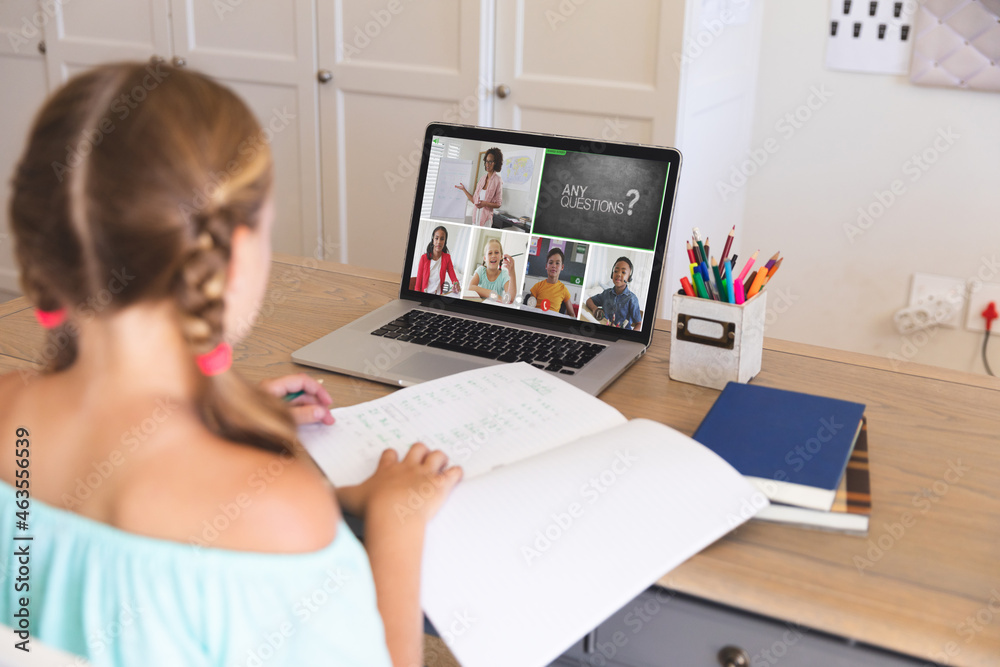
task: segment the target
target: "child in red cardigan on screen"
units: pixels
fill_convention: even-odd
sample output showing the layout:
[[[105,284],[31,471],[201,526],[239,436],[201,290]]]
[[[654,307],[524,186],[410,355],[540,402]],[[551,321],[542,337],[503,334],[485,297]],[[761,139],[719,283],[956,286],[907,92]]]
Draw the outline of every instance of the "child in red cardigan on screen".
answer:
[[[427,251],[420,257],[415,287],[419,291],[432,294],[451,294],[457,297],[461,292],[460,287],[447,246],[448,231],[444,226],[438,226],[433,230],[431,242],[427,245]],[[446,282],[446,277],[450,277],[452,281],[450,285]]]

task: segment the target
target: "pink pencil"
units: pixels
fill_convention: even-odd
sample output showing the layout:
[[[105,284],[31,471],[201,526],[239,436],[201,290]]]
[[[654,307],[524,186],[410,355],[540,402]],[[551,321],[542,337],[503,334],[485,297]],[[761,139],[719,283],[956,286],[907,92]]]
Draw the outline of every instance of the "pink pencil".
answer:
[[[746,275],[754,263],[758,255],[759,251],[757,249],[749,259],[739,275],[737,280],[740,282],[743,282]]]

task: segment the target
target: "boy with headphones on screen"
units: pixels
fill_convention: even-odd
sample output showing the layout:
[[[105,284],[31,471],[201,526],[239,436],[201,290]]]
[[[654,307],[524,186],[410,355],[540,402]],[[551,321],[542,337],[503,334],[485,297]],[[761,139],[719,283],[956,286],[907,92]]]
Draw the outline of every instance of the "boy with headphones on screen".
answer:
[[[599,321],[606,318],[611,326],[641,330],[641,313],[637,296],[628,289],[628,283],[632,283],[633,265],[629,258],[623,256],[618,258],[613,266],[611,276],[613,286],[587,299],[586,305]]]

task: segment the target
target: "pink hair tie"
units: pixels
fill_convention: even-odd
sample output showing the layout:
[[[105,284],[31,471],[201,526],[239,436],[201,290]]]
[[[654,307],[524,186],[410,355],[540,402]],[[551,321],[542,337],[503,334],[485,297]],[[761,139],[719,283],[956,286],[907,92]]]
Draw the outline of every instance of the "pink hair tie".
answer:
[[[208,353],[198,355],[197,360],[199,368],[204,375],[209,376],[214,376],[222,373],[226,371],[231,367],[232,361],[232,348],[227,342],[221,342],[218,346]]]
[[[58,327],[65,321],[67,313],[65,308],[51,311],[44,311],[40,309],[35,309],[34,313],[37,320],[42,327],[46,329],[52,329]]]

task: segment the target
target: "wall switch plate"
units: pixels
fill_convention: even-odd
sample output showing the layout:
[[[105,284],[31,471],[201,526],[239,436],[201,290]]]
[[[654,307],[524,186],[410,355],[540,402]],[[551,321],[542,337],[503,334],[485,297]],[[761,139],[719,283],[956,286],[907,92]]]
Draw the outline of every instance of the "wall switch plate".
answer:
[[[909,306],[930,306],[935,302],[942,300],[953,307],[949,316],[937,323],[942,327],[957,328],[962,327],[962,318],[966,297],[966,281],[960,278],[921,273],[915,273],[912,280],[909,301]]]
[[[985,331],[985,320],[982,316],[982,313],[991,301],[995,302],[998,310],[1000,310],[1000,283],[986,282],[975,280],[969,280],[968,310],[966,320],[966,329],[973,331]],[[993,331],[1000,332],[1000,320],[994,320]]]

